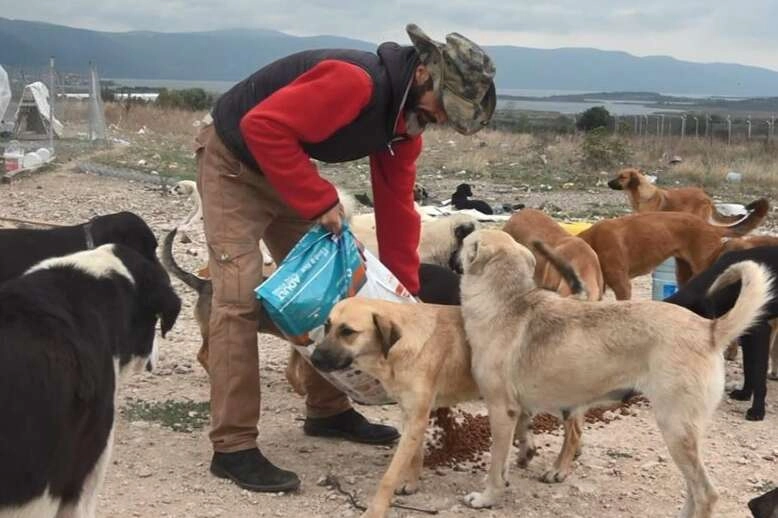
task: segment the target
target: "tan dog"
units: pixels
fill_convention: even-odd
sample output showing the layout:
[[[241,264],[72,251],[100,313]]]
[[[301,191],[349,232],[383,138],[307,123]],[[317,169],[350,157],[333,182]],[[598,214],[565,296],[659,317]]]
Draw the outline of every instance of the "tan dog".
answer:
[[[636,168],[627,168],[620,171],[617,176],[608,182],[608,186],[612,189],[625,191],[633,211],[639,213],[644,212],[663,211],[684,212],[696,215],[712,225],[727,225],[737,222],[743,216],[724,216],[717,211],[714,202],[702,189],[695,187],[688,187],[672,189],[662,189],[654,185]],[[756,203],[767,202],[763,198],[750,204],[747,208],[753,209]]]
[[[605,287],[599,260],[593,249],[583,240],[570,234],[550,217],[540,210],[525,208],[512,215],[502,229],[523,245],[529,248],[533,241],[541,240],[558,256],[570,264],[582,279],[591,300],[601,300]],[[534,278],[537,285],[557,292],[563,296],[569,296],[571,292],[570,286],[565,282],[559,270],[551,265],[542,254],[535,254],[536,262]]]
[[[352,364],[381,381],[388,394],[399,403],[404,419],[403,432],[395,453],[364,516],[369,517],[383,517],[388,510],[393,492],[410,493],[417,491],[422,466],[424,438],[431,409],[480,398],[470,370],[470,349],[466,342],[459,306],[440,306],[424,304],[406,304],[360,298],[348,298],[335,305],[325,328],[326,336],[316,347],[311,357],[312,364],[319,370],[330,371],[344,368]]]
[[[612,289],[618,300],[626,300],[631,298],[631,278],[648,274],[670,257],[676,257],[676,271],[679,285],[683,284],[696,274],[710,266],[719,255],[724,237],[742,236],[757,227],[766,217],[769,207],[765,202],[737,224],[726,227],[710,225],[695,215],[678,212],[654,212],[630,215],[599,221],[577,236],[588,243],[598,256],[606,285]]]
[[[711,287],[711,292],[741,279],[742,289],[733,310],[715,321],[704,319],[683,308],[657,301],[623,302],[587,302],[561,297],[553,292],[536,288],[530,279],[535,267],[534,255],[504,232],[480,229],[466,238],[463,245],[462,314],[472,353],[472,372],[488,408],[492,435],[491,464],[485,491],[468,494],[465,503],[478,508],[494,505],[505,491],[509,448],[518,421],[535,412],[548,412],[564,416],[580,413],[597,402],[619,401],[637,389],[650,399],[668,449],[686,482],[687,498],[681,515],[685,518],[710,518],[717,496],[701,460],[702,430],[721,399],[724,387],[723,347],[749,329],[771,296],[772,278],[766,269],[750,260],[732,265]]]

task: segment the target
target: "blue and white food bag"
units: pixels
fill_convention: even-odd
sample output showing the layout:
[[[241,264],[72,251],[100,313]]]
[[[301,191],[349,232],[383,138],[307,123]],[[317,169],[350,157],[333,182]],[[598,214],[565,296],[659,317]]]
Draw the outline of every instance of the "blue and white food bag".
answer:
[[[416,302],[412,295],[380,261],[367,250],[363,250],[346,225],[339,237],[320,226],[316,226],[299,241],[273,274],[254,291],[271,318],[308,363],[315,346],[324,336],[323,326],[335,304],[344,298],[353,296],[402,302]],[[357,402],[368,406],[392,403],[378,380],[353,367],[333,372],[317,372]]]

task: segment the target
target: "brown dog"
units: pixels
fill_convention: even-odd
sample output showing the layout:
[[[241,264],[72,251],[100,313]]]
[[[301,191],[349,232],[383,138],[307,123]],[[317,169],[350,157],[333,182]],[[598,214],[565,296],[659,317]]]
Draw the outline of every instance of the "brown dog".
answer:
[[[684,284],[693,275],[702,271],[712,264],[719,255],[724,237],[738,237],[746,234],[758,226],[766,216],[770,205],[759,202],[751,213],[738,223],[728,226],[711,225],[695,215],[679,212],[655,212],[634,214],[600,221],[577,236],[587,242],[597,254],[601,265],[605,284],[613,290],[617,300],[628,300],[631,296],[631,278],[648,274],[670,257],[675,257],[679,285]]]
[[[584,284],[591,300],[601,300],[605,287],[599,260],[596,253],[584,240],[570,234],[550,217],[540,210],[525,208],[512,215],[502,230],[508,233],[519,243],[530,249],[533,241],[540,240],[558,256],[573,267]],[[558,292],[561,296],[568,296],[572,293],[570,287],[556,268],[547,261],[543,254],[535,252],[536,262],[534,277],[537,286]]]
[[[693,214],[714,225],[729,225],[740,220],[743,216],[725,216],[717,212],[714,202],[702,189],[695,187],[688,187],[672,189],[662,189],[652,184],[637,168],[627,168],[620,171],[617,176],[608,182],[608,186],[612,189],[625,191],[633,211],[638,213],[660,211],[683,212]],[[767,202],[764,198],[750,204],[746,209],[753,209],[758,202]]]

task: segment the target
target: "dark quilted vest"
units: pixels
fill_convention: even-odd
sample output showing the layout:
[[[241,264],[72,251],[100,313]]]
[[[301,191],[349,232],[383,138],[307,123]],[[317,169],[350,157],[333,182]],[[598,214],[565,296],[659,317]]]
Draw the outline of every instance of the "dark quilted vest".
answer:
[[[234,86],[219,98],[212,112],[215,130],[228,149],[247,165],[254,169],[260,170],[241,136],[239,125],[244,115],[272,93],[288,84],[323,60],[340,60],[360,66],[371,76],[373,83],[373,94],[368,104],[353,122],[340,129],[324,141],[318,143],[302,142],[303,148],[311,157],[321,161],[333,163],[349,161],[364,157],[387,148],[393,137],[396,121],[409,87],[418,58],[414,47],[402,47],[394,43],[383,43],[375,54],[363,51],[332,49],[303,51],[273,62]]]

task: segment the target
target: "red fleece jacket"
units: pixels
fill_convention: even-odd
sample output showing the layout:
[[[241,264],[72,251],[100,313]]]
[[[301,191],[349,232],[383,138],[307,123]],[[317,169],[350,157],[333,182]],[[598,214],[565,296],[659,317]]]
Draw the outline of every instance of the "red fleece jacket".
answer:
[[[284,201],[306,219],[316,219],[338,203],[338,195],[333,185],[321,177],[300,142],[317,143],[325,140],[341,128],[354,121],[372,97],[373,83],[367,72],[354,64],[326,59],[265,99],[246,114],[240,122],[241,133],[247,146],[270,183],[277,190]],[[410,292],[415,294],[419,291],[418,270],[419,266],[418,247],[420,236],[420,218],[414,207],[413,191],[416,175],[416,161],[422,149],[421,136],[393,143],[391,147],[370,156],[371,173],[380,259]],[[399,135],[405,131],[403,117],[394,131]]]

